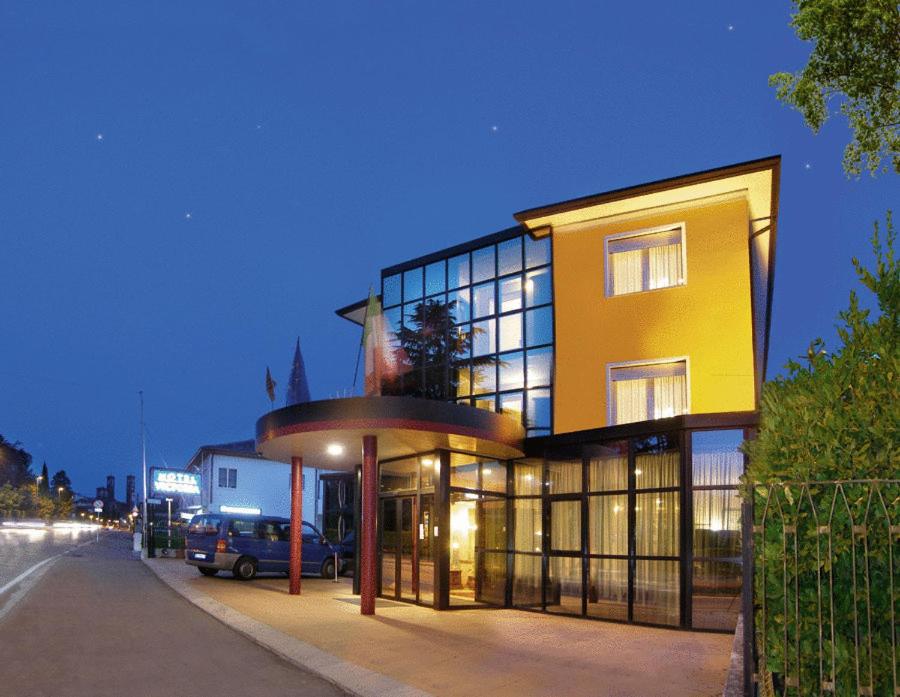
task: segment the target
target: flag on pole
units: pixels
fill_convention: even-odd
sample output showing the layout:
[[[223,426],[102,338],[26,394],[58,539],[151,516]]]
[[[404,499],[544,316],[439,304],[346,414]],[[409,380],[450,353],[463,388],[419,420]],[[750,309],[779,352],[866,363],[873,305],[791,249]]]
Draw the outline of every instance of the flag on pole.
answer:
[[[271,375],[269,367],[267,365],[266,372],[266,389],[269,400],[274,404],[275,396],[275,391],[276,383],[273,379]]]
[[[385,384],[391,384],[411,368],[409,360],[383,312],[381,304],[374,292],[370,290],[362,342],[365,353],[365,384],[364,395],[369,396],[381,395]]]

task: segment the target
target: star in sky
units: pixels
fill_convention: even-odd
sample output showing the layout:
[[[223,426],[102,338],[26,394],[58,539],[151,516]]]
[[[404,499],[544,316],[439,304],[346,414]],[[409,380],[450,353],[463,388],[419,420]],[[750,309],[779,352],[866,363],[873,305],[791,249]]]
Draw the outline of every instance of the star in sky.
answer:
[[[96,135],[96,140],[99,141],[103,141],[104,137],[103,133],[102,132],[98,132]]]
[[[735,28],[733,24],[729,24],[727,27],[727,29],[729,32],[734,31]]]
[[[812,169],[812,167],[811,163],[807,162],[804,165],[804,169],[807,170],[807,171]]]
[[[491,132],[493,133],[497,133],[499,130],[499,126],[495,125],[492,125],[491,128]]]
[[[188,221],[192,220],[192,213],[189,211],[185,213],[185,220],[189,220]]]

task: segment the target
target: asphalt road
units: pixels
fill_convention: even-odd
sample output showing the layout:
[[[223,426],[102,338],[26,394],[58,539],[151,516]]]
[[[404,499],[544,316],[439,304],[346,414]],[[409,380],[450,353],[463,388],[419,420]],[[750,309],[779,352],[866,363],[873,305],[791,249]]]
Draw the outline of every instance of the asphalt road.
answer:
[[[0,589],[38,562],[73,548],[85,541],[95,539],[95,532],[84,530],[60,529],[32,529],[0,527]]]
[[[240,695],[273,697],[300,695],[328,696],[345,694],[333,685],[286,662],[223,625],[170,590],[130,552],[131,537],[120,533],[105,533],[98,543],[79,547],[56,559],[36,585],[0,621],[0,697],[67,697],[145,697],[204,694],[226,697]]]

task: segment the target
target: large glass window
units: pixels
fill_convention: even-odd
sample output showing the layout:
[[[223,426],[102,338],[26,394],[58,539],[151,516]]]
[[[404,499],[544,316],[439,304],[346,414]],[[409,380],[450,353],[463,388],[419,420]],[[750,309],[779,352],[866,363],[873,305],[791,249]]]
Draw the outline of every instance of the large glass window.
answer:
[[[490,246],[476,250],[472,254],[472,282],[477,283],[492,278],[496,277],[495,258],[495,248]]]
[[[517,275],[499,280],[500,312],[504,313],[522,309],[522,291],[521,276]]]
[[[420,267],[403,272],[403,285],[404,301],[408,301],[422,298],[423,292],[423,269]]]
[[[741,504],[737,486],[744,469],[744,457],[739,449],[744,439],[743,430],[699,431],[692,433],[691,459],[693,487],[693,526],[692,621],[694,627],[733,630],[740,609],[742,570],[741,543]]]
[[[412,368],[391,384],[382,385],[383,393],[451,400],[512,415],[524,423],[531,437],[550,433],[553,342],[552,279],[549,236],[537,241],[526,235],[518,235],[478,249],[382,277],[382,293],[385,316]]]
[[[606,277],[607,295],[613,296],[681,285],[685,282],[684,246],[683,241],[684,229],[682,225],[612,236],[606,240]]]
[[[550,237],[546,236],[539,239],[534,239],[529,235],[524,236],[526,268],[532,268],[550,263]]]
[[[526,304],[529,307],[534,307],[540,305],[547,304],[552,301],[552,275],[549,267],[545,267],[540,269],[528,272],[526,276],[525,286]]]
[[[382,284],[382,303],[384,307],[401,304],[401,274],[394,274],[384,278]]]
[[[467,253],[448,259],[448,287],[451,289],[468,286],[470,281],[469,260],[469,254]]]
[[[431,296],[439,293],[443,293],[446,289],[445,276],[445,263],[443,260],[428,265],[425,269],[425,296]]]
[[[498,244],[498,271],[499,275],[503,275],[515,272],[520,271],[522,267],[522,241],[521,237],[517,237]]]
[[[671,417],[688,412],[686,360],[610,366],[608,392],[610,424],[619,424]]]

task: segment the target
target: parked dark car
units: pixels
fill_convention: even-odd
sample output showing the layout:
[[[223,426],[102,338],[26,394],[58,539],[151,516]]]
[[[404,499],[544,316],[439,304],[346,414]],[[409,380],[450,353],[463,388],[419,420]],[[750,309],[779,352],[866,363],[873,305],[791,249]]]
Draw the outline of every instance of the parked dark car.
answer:
[[[185,563],[198,567],[201,574],[212,576],[223,570],[230,571],[240,580],[251,580],[259,572],[274,572],[289,573],[290,520],[285,518],[214,513],[196,515],[191,519],[185,540]],[[312,525],[304,521],[302,525],[302,558],[301,573],[320,575],[325,578],[333,578],[335,573],[335,553],[341,558],[341,546],[334,546]]]

